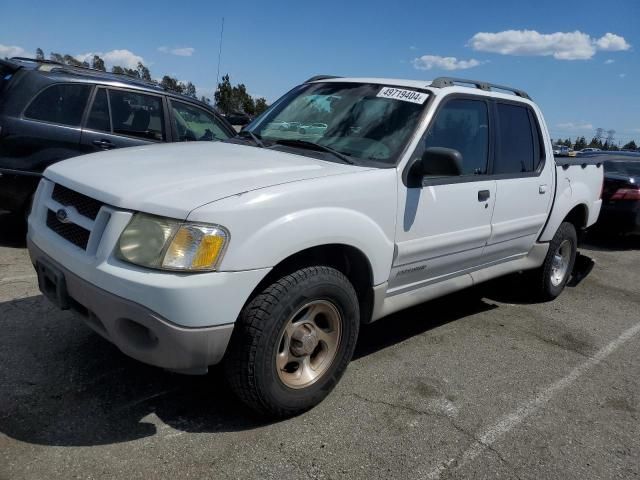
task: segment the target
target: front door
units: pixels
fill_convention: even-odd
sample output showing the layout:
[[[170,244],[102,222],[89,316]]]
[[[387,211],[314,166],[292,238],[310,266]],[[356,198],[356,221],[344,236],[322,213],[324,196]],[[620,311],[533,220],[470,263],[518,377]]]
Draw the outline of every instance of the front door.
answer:
[[[421,287],[433,282],[461,274],[483,263],[482,252],[491,234],[491,220],[496,194],[496,181],[487,177],[490,144],[489,119],[489,103],[481,97],[467,96],[456,96],[443,101],[425,135],[421,140],[414,157],[421,157],[425,149],[431,147],[444,147],[457,150],[462,155],[463,165],[462,175],[447,177],[424,177],[422,188],[409,188],[399,179],[398,198],[399,211],[396,232],[396,253],[389,282],[389,294],[399,293]]]

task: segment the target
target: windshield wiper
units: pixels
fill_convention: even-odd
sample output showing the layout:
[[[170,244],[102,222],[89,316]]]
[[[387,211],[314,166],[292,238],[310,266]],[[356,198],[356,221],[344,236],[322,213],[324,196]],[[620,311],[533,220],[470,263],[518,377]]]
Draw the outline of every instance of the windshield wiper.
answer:
[[[355,165],[355,162],[347,157],[346,155],[328,146],[304,140],[296,139],[279,139],[274,141],[275,144],[279,144],[289,146],[305,148],[323,151],[330,153],[344,162],[351,165]]]
[[[259,136],[248,130],[244,130],[240,132],[237,135],[243,138],[250,138],[257,146],[261,148],[265,148],[265,146]]]

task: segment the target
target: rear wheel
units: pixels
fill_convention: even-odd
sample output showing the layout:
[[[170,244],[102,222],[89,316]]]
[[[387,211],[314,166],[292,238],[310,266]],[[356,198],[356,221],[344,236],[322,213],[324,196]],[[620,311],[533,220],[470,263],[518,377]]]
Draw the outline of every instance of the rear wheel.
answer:
[[[560,295],[570,278],[574,265],[577,252],[577,234],[574,225],[567,222],[563,222],[558,229],[551,242],[543,265],[538,269],[530,273],[531,278],[537,299],[544,301],[552,300]]]
[[[283,277],[267,287],[245,306],[236,323],[225,361],[225,371],[229,384],[238,397],[251,408],[263,414],[280,417],[292,416],[312,408],[328,395],[343,374],[353,354],[359,329],[359,312],[358,301],[354,288],[343,274],[333,268],[317,266],[302,269]]]

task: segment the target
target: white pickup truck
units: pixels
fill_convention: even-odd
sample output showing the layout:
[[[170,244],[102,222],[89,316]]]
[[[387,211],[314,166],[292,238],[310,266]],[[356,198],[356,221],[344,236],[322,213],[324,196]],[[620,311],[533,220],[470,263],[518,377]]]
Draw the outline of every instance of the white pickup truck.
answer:
[[[248,406],[270,416],[294,415],[319,403],[338,382],[353,354],[360,326],[410,306],[508,273],[529,270],[531,297],[551,300],[561,293],[572,272],[579,232],[597,221],[604,168],[587,160],[567,158],[557,165],[542,113],[525,92],[503,86],[443,77],[430,82],[388,79],[315,77],[288,92],[235,138],[227,141],[148,146],[92,154],[55,164],[44,172],[29,221],[28,246],[43,293],[61,308],[76,310],[90,327],[138,361],[185,373],[205,373],[210,365],[222,362],[231,387]],[[323,128],[301,129],[299,125],[323,124]]]

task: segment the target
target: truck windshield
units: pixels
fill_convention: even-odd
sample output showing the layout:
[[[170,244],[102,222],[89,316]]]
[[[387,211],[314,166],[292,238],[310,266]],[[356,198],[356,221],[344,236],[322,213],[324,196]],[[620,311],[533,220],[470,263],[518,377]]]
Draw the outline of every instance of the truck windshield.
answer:
[[[419,90],[371,84],[330,82],[307,84],[293,90],[249,126],[247,130],[262,140],[267,146],[279,143],[290,146],[298,144],[302,149],[309,142],[326,147],[355,160],[378,162],[391,165],[395,163],[410,135],[416,127],[428,97],[427,93]]]

